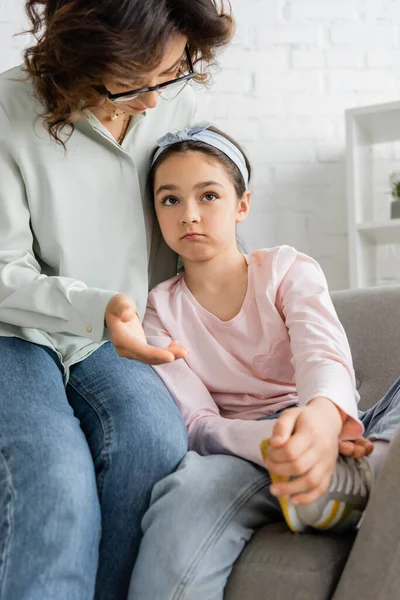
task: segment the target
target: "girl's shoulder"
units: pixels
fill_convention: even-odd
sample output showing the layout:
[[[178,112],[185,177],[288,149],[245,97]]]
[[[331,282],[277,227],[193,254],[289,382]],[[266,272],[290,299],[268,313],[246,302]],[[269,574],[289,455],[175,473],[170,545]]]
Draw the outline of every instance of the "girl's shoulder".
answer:
[[[319,264],[311,257],[295,249],[294,247],[286,245],[281,245],[273,247],[261,249],[257,250],[250,255],[246,255],[246,259],[253,273],[253,276],[257,286],[267,286],[272,292],[271,288],[277,289],[294,266],[296,274],[310,272],[321,271]]]
[[[259,249],[246,256],[247,263],[259,270],[272,270],[281,269],[284,264],[292,264],[301,253],[299,252],[293,247],[286,245],[282,245],[274,247]]]
[[[163,298],[170,297],[179,291],[182,278],[183,274],[181,273],[167,280],[162,282],[156,286],[150,291],[149,296],[149,301],[153,304]]]

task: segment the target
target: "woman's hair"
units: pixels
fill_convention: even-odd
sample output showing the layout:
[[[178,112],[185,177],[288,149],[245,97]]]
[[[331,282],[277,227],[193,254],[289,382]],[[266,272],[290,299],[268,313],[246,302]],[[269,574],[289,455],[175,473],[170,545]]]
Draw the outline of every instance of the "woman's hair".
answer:
[[[168,146],[160,155],[152,167],[149,174],[149,184],[151,191],[154,189],[154,183],[156,171],[167,158],[175,154],[183,154],[195,151],[200,152],[217,160],[224,168],[231,180],[234,186],[237,197],[240,200],[247,189],[241,173],[236,164],[224,153],[213,146],[201,141],[188,140]],[[210,125],[208,129],[224,137],[237,147],[243,155],[249,175],[249,182],[251,178],[251,166],[248,157],[240,145],[231,137],[217,128]]]
[[[131,80],[133,74],[137,75],[153,70],[161,61],[171,36],[179,33],[187,37],[193,64],[200,63],[203,67],[194,79],[206,83],[218,49],[228,44],[234,32],[234,23],[230,9],[225,11],[225,0],[26,0],[26,9],[31,25],[29,32],[35,36],[37,42],[24,52],[26,72],[33,79],[37,95],[45,108],[43,115],[47,127],[53,138],[62,143],[60,132],[67,125],[71,134],[74,129],[73,121],[80,115],[83,108],[97,104],[105,95],[104,80],[109,79]]]

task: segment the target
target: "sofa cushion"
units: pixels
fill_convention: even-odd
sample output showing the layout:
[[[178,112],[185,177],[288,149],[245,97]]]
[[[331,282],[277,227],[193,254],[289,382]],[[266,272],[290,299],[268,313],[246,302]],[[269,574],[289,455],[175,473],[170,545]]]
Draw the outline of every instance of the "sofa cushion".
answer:
[[[332,292],[332,298],[339,317],[346,331],[352,351],[357,383],[357,387],[361,397],[360,408],[365,409],[373,405],[385,392],[388,388],[400,375],[400,286],[386,286],[373,288],[336,292]]]
[[[284,523],[275,523],[264,527],[254,535],[250,543],[246,546],[234,567],[226,589],[225,600],[327,600],[331,597],[346,561],[355,537],[353,533],[340,536],[332,536],[317,533],[293,534]]]

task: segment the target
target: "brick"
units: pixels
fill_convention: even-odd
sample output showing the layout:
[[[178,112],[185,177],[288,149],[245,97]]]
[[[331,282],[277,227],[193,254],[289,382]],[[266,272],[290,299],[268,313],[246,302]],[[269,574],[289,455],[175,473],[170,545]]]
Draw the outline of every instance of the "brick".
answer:
[[[288,114],[296,116],[301,116],[308,115],[319,116],[342,115],[346,109],[358,106],[358,101],[356,93],[321,93],[319,94],[308,92],[298,92],[296,95],[288,94],[284,102]]]
[[[349,0],[338,0],[334,1],[330,0],[322,2],[310,1],[292,0],[289,7],[289,16],[291,19],[314,20],[323,20],[346,19],[353,20],[356,16],[356,3]]]
[[[335,71],[330,74],[330,83],[332,91],[370,91],[376,91],[389,90],[395,88],[394,75],[391,71],[373,70],[363,71],[347,70],[345,71]]]
[[[261,68],[265,71],[275,70],[280,71],[289,67],[289,52],[285,49],[276,49],[272,48],[264,50],[245,49],[238,47],[231,47],[219,58],[219,63],[222,69],[233,69],[237,68],[244,69],[251,71],[257,71]]]
[[[250,92],[252,88],[252,75],[249,71],[238,69],[225,69],[213,77],[213,89],[214,93],[221,93],[225,94],[232,93],[237,93],[238,89],[242,91],[245,94]]]
[[[329,68],[360,68],[364,66],[366,58],[366,52],[361,50],[344,48],[333,48],[326,51],[326,63]]]
[[[274,178],[274,172],[272,167],[266,168],[264,163],[256,162],[253,161],[251,164],[252,166],[252,187],[257,186],[262,186],[267,184],[271,184]]]
[[[359,0],[362,6],[361,10],[367,20],[388,20],[398,22],[400,17],[400,6],[397,0]]]
[[[211,120],[211,116],[219,118],[230,117],[245,119],[249,114],[254,118],[261,118],[265,116],[284,116],[284,108],[281,98],[276,94],[272,94],[265,98],[229,93],[231,94],[221,94],[215,95],[212,90],[197,94],[198,105],[197,110],[197,119]]]
[[[240,143],[246,143],[253,140],[256,140],[259,135],[259,125],[257,121],[250,119],[246,120],[237,118],[237,115],[236,118],[227,118],[218,120],[217,126],[230,135]]]
[[[321,164],[309,171],[302,165],[280,165],[275,167],[274,171],[277,184],[283,184],[288,181],[295,181],[297,184],[312,188],[319,188],[323,185],[332,186],[337,182],[342,172],[342,165],[326,163],[325,164]],[[311,194],[309,200],[311,200]]]
[[[358,47],[363,46],[369,48],[376,46],[386,46],[393,47],[396,43],[396,29],[394,25],[386,24],[354,24],[350,25],[344,24],[339,25],[333,25],[331,28],[331,39],[334,45],[344,45]]]
[[[367,63],[368,67],[374,68],[378,68],[397,67],[400,63],[400,50],[391,50],[384,48],[376,48],[369,51],[367,55]]]
[[[295,163],[296,164],[311,164],[315,159],[315,153],[310,143],[306,141],[294,144],[290,141],[274,141],[272,142],[267,139],[260,139],[249,144],[249,156],[252,163],[270,164],[274,165]]]
[[[323,68],[325,65],[325,59],[324,55],[322,51],[312,50],[293,50],[292,52],[291,63],[294,68]]]
[[[287,72],[280,74],[259,72],[256,77],[255,88],[257,93],[266,94],[275,91],[302,91],[313,90],[316,92],[322,89],[322,78],[318,72],[311,72],[287,71]]]
[[[292,140],[297,142],[298,139],[319,140],[330,138],[334,130],[332,122],[330,120],[322,118],[313,118],[296,119],[291,118],[281,119],[276,118],[272,119],[268,118],[262,120],[260,124],[261,133],[266,138],[270,140]]]
[[[254,29],[247,24],[239,21],[236,25],[235,35],[232,41],[231,46],[235,47],[244,48],[249,48],[253,46],[254,42],[255,33]]]
[[[270,27],[259,27],[256,33],[257,46],[260,48],[264,48],[273,45],[314,44],[318,44],[321,39],[321,29],[315,26],[304,25],[300,27],[291,25],[280,25],[282,26]]]
[[[249,7],[249,2],[237,0],[231,4],[233,4],[233,14],[238,22],[245,22],[252,26],[261,24],[268,25],[273,23],[277,23],[282,20],[281,9],[279,0],[263,0],[254,4],[253,8]]]
[[[329,163],[334,164],[343,163],[344,153],[342,145],[337,142],[335,143],[331,142],[319,143],[316,148],[317,158],[319,163]]]

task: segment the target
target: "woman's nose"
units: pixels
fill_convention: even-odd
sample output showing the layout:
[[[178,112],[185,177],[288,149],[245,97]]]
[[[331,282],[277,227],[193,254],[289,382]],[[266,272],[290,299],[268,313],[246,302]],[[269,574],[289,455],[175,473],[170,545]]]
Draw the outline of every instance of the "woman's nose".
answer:
[[[144,105],[149,109],[155,108],[158,104],[159,100],[159,95],[157,91],[151,91],[153,92],[148,92],[143,94],[140,99],[142,104]]]

